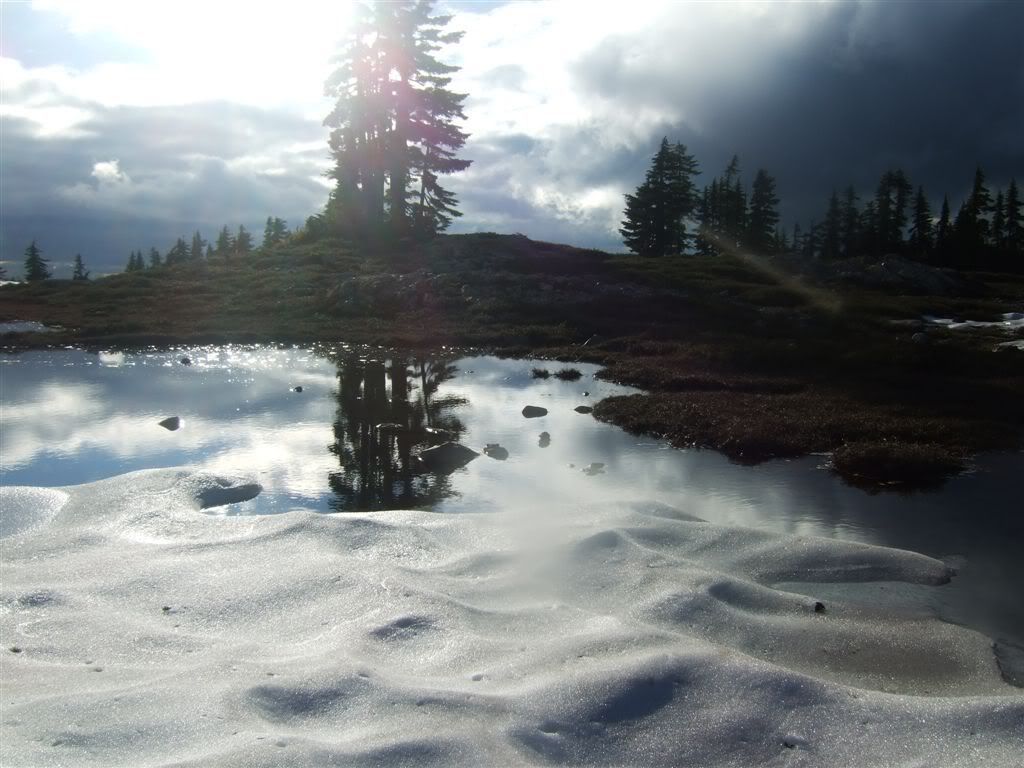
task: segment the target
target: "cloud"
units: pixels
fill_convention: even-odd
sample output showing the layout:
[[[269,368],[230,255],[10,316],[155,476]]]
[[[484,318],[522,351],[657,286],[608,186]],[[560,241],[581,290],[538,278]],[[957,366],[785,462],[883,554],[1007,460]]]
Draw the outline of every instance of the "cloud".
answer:
[[[460,66],[451,88],[466,95],[469,170],[446,179],[465,211],[453,231],[492,229],[615,249],[623,196],[639,184],[662,135],[688,144],[709,181],[738,153],[748,183],[760,166],[777,177],[785,223],[819,217],[832,188],[852,184],[869,195],[882,171],[899,165],[939,203],[944,192],[956,206],[980,163],[996,188],[1024,175],[1024,48],[1019,43],[1024,5],[1013,3],[680,3],[667,1],[637,3],[494,3],[470,8],[454,2],[452,27],[466,35],[441,58]],[[254,11],[250,35],[224,35],[236,12],[213,8],[198,24],[196,6],[168,6],[156,19],[129,2],[116,14],[97,4],[51,2],[45,19],[63,18],[66,30],[90,54],[72,61],[53,55],[0,59],[4,137],[0,183],[5,193],[2,255],[20,254],[28,240],[45,232],[59,260],[81,249],[120,267],[129,249],[148,246],[142,226],[152,226],[154,245],[197,228],[213,232],[226,222],[255,227],[270,213],[297,223],[327,200],[322,173],[328,165],[322,84],[336,40],[344,32],[344,11],[321,17],[318,3],[297,3],[289,14]],[[134,42],[129,54],[117,49],[105,60],[92,42],[100,37]],[[74,221],[79,244],[61,226]]]

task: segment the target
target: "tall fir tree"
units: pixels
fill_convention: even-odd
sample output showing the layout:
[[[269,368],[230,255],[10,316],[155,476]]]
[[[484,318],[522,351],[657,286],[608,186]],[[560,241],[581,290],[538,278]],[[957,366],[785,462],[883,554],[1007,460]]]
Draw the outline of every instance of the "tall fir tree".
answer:
[[[25,251],[25,259],[24,263],[25,281],[32,282],[42,281],[50,278],[51,274],[47,261],[43,258],[40,249],[34,239]]]
[[[234,248],[236,253],[241,256],[248,256],[251,252],[253,248],[253,241],[251,233],[242,225],[240,225],[234,240]]]
[[[842,217],[838,193],[834,189],[831,195],[822,226],[821,254],[824,259],[835,259],[839,258],[841,251]]]
[[[919,186],[914,202],[912,215],[910,235],[908,243],[911,256],[919,261],[926,261],[930,259],[934,250],[933,237],[933,228],[931,209],[922,186]]]
[[[191,246],[188,253],[188,259],[196,262],[201,261],[204,257],[204,250],[206,245],[206,241],[201,236],[198,230],[194,232],[192,239]]]
[[[780,246],[776,231],[779,220],[778,205],[779,199],[776,193],[774,178],[763,169],[758,169],[751,190],[746,240],[749,247],[762,254],[774,252]]]
[[[950,251],[952,243],[952,228],[950,206],[948,196],[944,196],[939,218],[935,228],[934,258],[940,265],[949,265],[951,256]]]
[[[152,269],[161,266],[162,262],[161,255],[159,251],[155,247],[151,247],[149,254],[149,267]]]
[[[1018,270],[1024,269],[1024,263],[1020,263],[1024,255],[1024,214],[1017,184],[1015,179],[1011,179],[1006,195],[1005,202],[1004,226],[1005,230],[1005,251],[1013,261],[1014,268]]]
[[[672,145],[665,136],[642,183],[632,195],[627,194],[625,215],[620,232],[628,248],[636,254],[651,256],[665,256],[681,254],[687,252],[692,236],[687,230],[687,221],[696,211],[698,202],[693,176],[699,172],[696,161],[683,144]]]
[[[854,188],[851,184],[845,189],[842,200],[840,214],[840,239],[841,257],[848,259],[857,255],[860,239],[860,214],[857,207],[858,197]]]
[[[89,271],[85,269],[81,254],[76,254],[74,262],[72,278],[73,281],[89,281]]]
[[[454,123],[464,117],[461,106],[466,96],[449,91],[450,75],[458,69],[441,63],[435,55],[442,46],[459,41],[461,34],[443,31],[451,16],[432,16],[432,2],[401,0],[356,6],[349,36],[336,59],[339,65],[326,82],[327,95],[335,98],[335,106],[324,122],[331,130],[329,144],[335,163],[330,175],[336,183],[328,204],[327,219],[351,234],[403,234],[412,231],[425,236],[444,229],[458,212],[455,195],[440,185],[439,176],[465,169],[470,163],[455,156],[467,137]]]
[[[218,234],[214,254],[218,257],[225,259],[230,258],[234,249],[234,240],[226,224]]]

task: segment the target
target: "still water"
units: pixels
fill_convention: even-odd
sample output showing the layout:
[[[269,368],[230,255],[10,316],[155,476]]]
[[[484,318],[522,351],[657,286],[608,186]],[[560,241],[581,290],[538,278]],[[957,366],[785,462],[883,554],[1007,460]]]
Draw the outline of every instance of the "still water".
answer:
[[[736,465],[712,451],[674,450],[661,441],[633,436],[574,409],[631,389],[594,379],[597,367],[577,364],[583,378],[573,381],[533,378],[531,368],[561,369],[560,363],[489,358],[377,359],[368,350],[217,346],[144,353],[30,352],[0,357],[0,484],[58,486],[88,482],[138,469],[187,465],[255,475],[265,490],[252,501],[208,510],[215,514],[271,514],[299,508],[325,512],[415,507],[443,513],[484,512],[513,514],[525,505],[558,511],[560,505],[653,498],[718,524],[740,525],[794,535],[817,535],[909,549],[955,562],[961,574],[943,588],[915,590],[888,585],[813,588],[851,599],[921,603],[944,618],[1024,646],[1024,515],[1019,493],[1024,454],[982,457],[972,472],[950,481],[937,493],[871,495],[847,486],[821,467],[821,457],[770,462],[754,467]],[[414,457],[427,446],[424,427],[443,431],[478,452],[493,443],[508,451],[504,459],[483,454],[451,473],[423,471]],[[525,419],[521,412],[528,404],[548,409],[544,417]],[[171,431],[158,423],[175,415],[181,424]],[[378,430],[384,422],[402,427]]]

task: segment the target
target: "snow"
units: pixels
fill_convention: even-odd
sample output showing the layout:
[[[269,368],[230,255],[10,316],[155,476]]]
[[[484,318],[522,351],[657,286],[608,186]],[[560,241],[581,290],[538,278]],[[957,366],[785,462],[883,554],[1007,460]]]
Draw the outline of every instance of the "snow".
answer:
[[[659,503],[529,505],[493,513],[439,514],[417,511],[325,515],[301,511],[272,516],[232,517],[229,507],[202,508],[211,495],[227,501],[259,492],[253,478],[183,469],[143,471],[64,489],[0,488],[3,527],[0,632],[3,638],[0,740],[4,766],[92,765],[175,766],[622,764],[716,766],[1020,766],[1024,755],[1024,694],[1001,679],[990,639],[903,603],[868,605],[813,595],[816,583],[903,582],[909,591],[938,589],[954,575],[945,563],[913,552],[714,525]]]

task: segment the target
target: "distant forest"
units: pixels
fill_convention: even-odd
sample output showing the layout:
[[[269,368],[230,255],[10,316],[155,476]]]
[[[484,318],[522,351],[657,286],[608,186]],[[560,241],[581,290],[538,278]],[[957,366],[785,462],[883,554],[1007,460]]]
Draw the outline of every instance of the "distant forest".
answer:
[[[971,191],[953,218],[947,194],[936,219],[923,186],[914,187],[904,171],[897,168],[883,172],[872,196],[863,201],[853,186],[831,192],[820,221],[812,221],[805,231],[796,223],[789,232],[780,225],[775,178],[762,168],[757,171],[748,194],[741,177],[739,158],[734,156],[722,174],[698,191],[694,179],[699,172],[697,161],[682,143],[671,144],[665,137],[642,183],[626,200],[625,216],[620,233],[633,254],[667,257],[695,252],[706,256],[742,248],[761,255],[791,254],[810,259],[840,260],[860,257],[874,261],[893,254],[936,266],[963,269],[1007,271],[1024,271],[1024,212],[1015,178],[1005,190],[997,190],[994,197],[980,168],[975,173]]]

